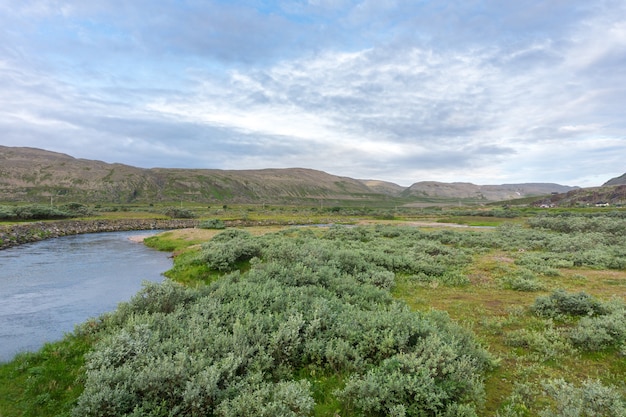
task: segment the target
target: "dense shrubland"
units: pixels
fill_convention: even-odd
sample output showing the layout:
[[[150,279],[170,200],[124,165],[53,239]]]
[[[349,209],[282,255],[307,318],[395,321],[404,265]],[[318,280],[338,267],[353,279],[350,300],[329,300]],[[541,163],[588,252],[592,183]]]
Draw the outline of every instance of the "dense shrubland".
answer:
[[[512,263],[500,269],[495,284],[502,290],[545,291],[564,268],[620,268],[619,258],[624,251],[624,241],[611,238],[614,229],[593,218],[582,218],[592,223],[563,233],[544,220],[529,225],[505,225],[493,230],[459,231],[444,229],[425,231],[414,228],[386,226],[360,227],[331,227],[327,231],[297,228],[258,237],[241,230],[228,229],[202,245],[199,251],[181,261],[191,267],[205,266],[197,280],[208,284],[193,290],[169,284],[147,287],[141,295],[98,324],[106,335],[88,357],[86,387],[76,409],[76,415],[90,415],[89,410],[113,407],[110,415],[121,415],[158,410],[175,410],[178,415],[324,415],[337,411],[342,415],[475,415],[483,410],[483,379],[494,362],[469,333],[440,312],[414,313],[390,296],[398,279],[412,286],[461,288],[472,286],[468,273],[476,259],[495,251],[506,251],[515,256]],[[558,289],[547,295],[540,295],[522,316],[537,323],[529,328],[513,328],[503,333],[503,345],[529,353],[526,359],[541,364],[587,352],[623,355],[626,319],[623,300],[602,301],[583,293],[570,293]],[[541,381],[520,383],[519,390],[533,393],[533,398],[546,398],[540,407],[514,392],[498,411],[502,415],[564,415],[575,406],[575,396],[586,395],[600,403],[595,410],[623,410],[623,389],[590,379],[582,381],[580,387],[559,378],[545,378]],[[556,386],[569,387],[568,395],[555,391]],[[607,222],[625,222],[620,218],[607,218]],[[602,245],[602,256],[591,256]]]
[[[399,244],[392,251],[398,258],[394,263],[376,253],[386,229],[333,229],[320,238],[306,230],[259,237],[237,230],[227,230],[206,243],[192,263],[205,262],[215,271],[234,271],[199,289],[189,289],[173,283],[150,284],[130,302],[120,306],[115,313],[83,326],[81,331],[101,333],[101,339],[87,357],[85,390],[73,414],[78,416],[167,415],[273,416],[278,415],[307,416],[317,407],[332,405],[347,415],[475,415],[483,395],[483,374],[493,364],[490,357],[468,332],[452,322],[443,312],[416,313],[391,297],[389,290],[394,284],[394,270],[423,274],[422,251],[426,250],[434,260],[460,254],[433,242],[402,255]],[[329,399],[320,402],[315,393],[326,389],[327,380],[335,381]]]
[[[73,337],[96,341],[85,358],[84,391],[74,406],[73,416],[173,415],[258,416],[512,416],[626,416],[626,334],[625,279],[626,261],[625,216],[621,213],[571,215],[559,213],[504,224],[493,229],[419,229],[414,227],[381,225],[359,227],[293,228],[257,237],[239,228],[211,232],[216,236],[177,257],[169,276],[184,283],[147,284],[139,294],[113,312],[79,326]],[[211,221],[203,227],[220,230],[223,224]]]

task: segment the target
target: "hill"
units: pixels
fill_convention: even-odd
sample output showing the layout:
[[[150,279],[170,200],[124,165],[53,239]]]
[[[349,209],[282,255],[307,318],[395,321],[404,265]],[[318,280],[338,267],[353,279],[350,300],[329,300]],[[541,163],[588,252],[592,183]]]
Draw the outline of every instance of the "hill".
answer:
[[[111,164],[100,161],[77,159],[65,154],[30,148],[0,146],[0,192],[4,201],[25,201],[30,202],[56,200],[71,201],[128,203],[133,202],[185,201],[246,203],[257,202],[281,202],[329,200],[386,200],[389,196],[382,190],[369,188],[364,182],[351,178],[336,176],[321,171],[299,168],[251,170],[240,170],[139,168],[122,164]]]
[[[458,182],[452,183],[445,183],[430,181],[416,182],[401,193],[404,198],[419,197],[430,197],[451,198],[468,199],[478,201],[500,201],[521,198],[531,196],[548,195],[552,193],[561,193],[569,191],[576,188],[557,184],[543,183],[509,184],[497,185],[479,185]]]
[[[75,158],[69,155],[33,148],[0,146],[0,195],[4,202],[38,202],[51,201],[68,202],[75,201],[97,203],[165,202],[234,203],[315,204],[325,201],[329,204],[357,204],[374,202],[395,205],[407,204],[422,201],[440,203],[461,200],[468,203],[496,201],[525,196],[565,192],[574,188],[553,184],[476,185],[465,183],[418,182],[407,188],[393,183],[371,179],[362,180],[339,176],[316,170],[301,168],[245,170],[140,168],[122,164]]]
[[[605,186],[625,185],[626,185],[626,173],[618,177],[613,178],[602,185]]]
[[[553,195],[536,201],[535,205],[567,207],[586,206],[597,206],[601,207],[610,206],[622,206],[626,205],[626,184],[622,185],[618,185],[584,188],[570,191],[566,193]]]

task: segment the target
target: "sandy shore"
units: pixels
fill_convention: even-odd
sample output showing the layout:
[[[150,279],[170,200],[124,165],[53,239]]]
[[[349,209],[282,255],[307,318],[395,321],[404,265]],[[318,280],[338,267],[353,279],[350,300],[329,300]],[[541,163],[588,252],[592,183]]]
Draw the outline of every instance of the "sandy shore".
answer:
[[[143,243],[144,239],[145,239],[154,235],[135,235],[128,237],[128,240],[138,243]]]

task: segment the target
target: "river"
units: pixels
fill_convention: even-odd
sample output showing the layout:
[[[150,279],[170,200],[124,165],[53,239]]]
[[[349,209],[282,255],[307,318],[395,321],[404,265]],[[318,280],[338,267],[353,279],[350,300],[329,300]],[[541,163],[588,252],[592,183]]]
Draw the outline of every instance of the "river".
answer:
[[[156,231],[134,231],[86,234],[62,237],[19,246],[0,251],[0,362],[8,361],[18,352],[39,350],[44,343],[61,339],[65,333],[72,332],[75,325],[108,311],[114,310],[119,302],[128,300],[139,290],[144,280],[159,282],[163,279],[162,273],[171,268],[172,262],[168,253],[160,252],[129,240],[131,236],[152,234]]]

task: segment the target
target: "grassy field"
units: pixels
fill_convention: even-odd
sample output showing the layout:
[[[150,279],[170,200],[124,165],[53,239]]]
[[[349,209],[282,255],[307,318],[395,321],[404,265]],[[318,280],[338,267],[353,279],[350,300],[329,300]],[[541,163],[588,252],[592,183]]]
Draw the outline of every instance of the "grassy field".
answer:
[[[624,212],[567,211],[551,215],[531,210],[517,213],[467,212],[452,209],[404,210],[327,209],[243,206],[194,209],[200,219],[272,221],[283,225],[245,228],[251,237],[235,235],[219,244],[205,244],[224,230],[188,229],[165,232],[145,242],[150,246],[175,253],[175,266],[166,275],[190,288],[202,288],[225,277],[234,269],[245,275],[250,271],[264,271],[263,265],[272,263],[275,248],[282,247],[286,254],[306,248],[325,248],[324,257],[339,257],[354,266],[345,269],[346,277],[358,269],[358,276],[378,277],[383,270],[393,272],[393,284],[389,289],[391,296],[419,314],[443,311],[471,335],[492,356],[494,367],[482,371],[485,399],[474,406],[478,416],[533,416],[624,415],[626,394],[626,260],[626,244],[623,239],[626,222]],[[103,334],[93,331],[70,336],[61,342],[47,345],[41,352],[18,356],[14,361],[0,366],[0,416],[67,415],[85,386],[84,355]],[[312,416],[386,415],[366,408],[358,409],[358,401],[346,405],[334,394],[350,380],[346,371],[334,372],[311,366],[293,369],[296,379],[310,381],[315,402]],[[213,258],[212,252],[230,256],[230,250],[252,244],[255,260],[235,256],[227,262]],[[354,225],[349,227],[292,227],[293,224],[332,224]],[[103,214],[112,218],[130,213],[117,211]]]

